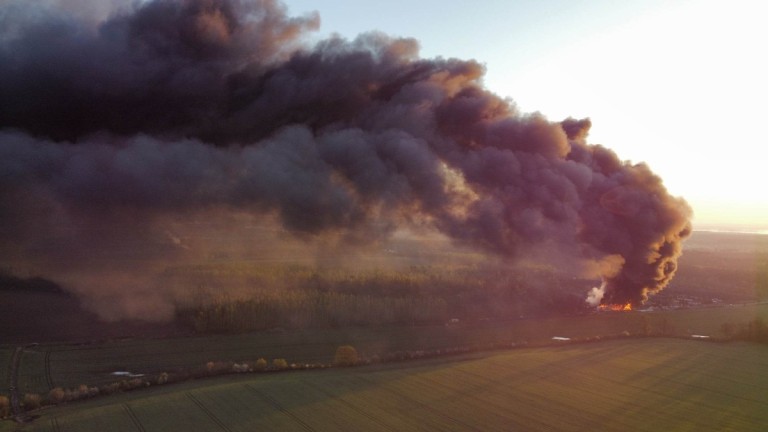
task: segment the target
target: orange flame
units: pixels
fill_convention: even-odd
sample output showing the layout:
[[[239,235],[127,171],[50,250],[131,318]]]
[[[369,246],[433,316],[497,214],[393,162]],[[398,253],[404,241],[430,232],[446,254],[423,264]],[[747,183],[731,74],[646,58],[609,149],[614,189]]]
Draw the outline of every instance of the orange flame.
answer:
[[[598,310],[603,311],[632,311],[632,303],[627,303],[625,304],[601,304],[598,306]]]

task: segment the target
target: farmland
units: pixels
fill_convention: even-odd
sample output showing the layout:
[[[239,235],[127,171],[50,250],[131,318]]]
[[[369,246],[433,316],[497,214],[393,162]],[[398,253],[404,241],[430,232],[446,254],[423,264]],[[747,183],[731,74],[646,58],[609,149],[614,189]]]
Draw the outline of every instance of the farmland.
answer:
[[[650,311],[563,314],[544,308],[508,307],[501,318],[484,310],[474,297],[454,296],[475,312],[456,315],[460,320],[352,325],[293,326],[287,318],[269,330],[248,332],[193,332],[180,321],[153,326],[131,323],[100,323],[76,307],[76,299],[59,294],[7,290],[1,293],[3,305],[13,305],[0,319],[0,365],[7,372],[13,350],[25,345],[18,374],[20,393],[38,393],[45,399],[52,387],[104,389],[124,378],[111,374],[117,371],[146,376],[150,388],[111,394],[30,412],[41,417],[21,430],[345,430],[510,430],[645,430],[706,429],[757,430],[766,420],[766,346],[741,342],[713,343],[690,340],[691,335],[708,335],[715,339],[757,339],[745,336],[753,325],[768,323],[768,303],[760,303],[764,260],[753,257],[751,246],[724,254],[743,263],[742,276],[754,282],[737,284],[741,291],[719,290],[690,278]],[[222,375],[201,380],[207,362],[235,363],[284,358],[290,363],[331,364],[336,347],[348,344],[355,346],[363,358],[442,351],[443,355],[414,361],[379,364],[352,369],[329,369],[270,374]],[[396,273],[376,272],[352,276],[342,272],[293,275],[304,268],[295,267],[289,275],[327,287],[328,299],[343,299],[359,290],[394,287],[401,283]],[[720,253],[710,251],[707,238],[703,246],[692,247],[693,262],[716,262]],[[261,277],[258,268],[218,267],[217,274]],[[428,270],[402,282],[417,291],[433,283]],[[679,309],[663,308],[680,298],[715,299]],[[525,279],[555,286],[559,280],[546,277],[547,269]],[[154,386],[162,371],[176,377],[170,385]],[[447,272],[446,281],[477,275],[477,268],[464,275]],[[29,320],[47,311],[56,311],[56,320]],[[17,430],[11,421],[1,421],[0,430]],[[572,343],[553,341],[554,337],[575,339]],[[325,292],[312,288],[288,293]],[[459,346],[461,354],[443,354]],[[366,290],[358,298],[374,295]],[[713,274],[707,280],[721,280]]]
[[[455,326],[422,326],[295,330],[234,335],[219,335],[157,339],[128,339],[86,344],[44,344],[25,350],[19,380],[21,391],[44,393],[54,387],[74,387],[81,384],[103,385],[116,379],[109,373],[122,370],[147,374],[198,367],[209,361],[253,361],[259,358],[284,358],[297,363],[331,363],[336,346],[352,343],[363,355],[380,355],[397,351],[443,349],[454,347],[469,347],[482,350],[492,345],[526,342],[537,343],[549,341],[552,336],[579,338],[616,335],[626,331],[632,334],[665,334],[671,336],[697,334],[719,336],[721,325],[726,322],[741,325],[757,317],[768,320],[768,305],[744,305],[731,307],[707,308],[647,313],[606,313],[584,316],[463,324]],[[13,347],[0,348],[0,357],[6,365]]]
[[[40,418],[22,430],[37,431],[89,431],[106,430],[124,431],[364,430],[762,430],[768,419],[768,346],[743,343],[720,344],[686,340],[653,338],[521,349],[438,360],[417,361],[404,364],[262,375],[232,376],[170,385],[42,410]]]
[[[0,432],[178,431],[641,430],[766,430],[768,415],[768,242],[764,224],[765,196],[753,192],[722,168],[747,168],[733,143],[759,141],[707,132],[714,141],[692,139],[702,122],[642,107],[642,98],[667,105],[700,83],[686,78],[684,63],[702,57],[733,71],[756,70],[739,62],[756,49],[730,49],[736,56],[713,56],[713,47],[745,47],[741,37],[723,44],[721,36],[760,26],[723,16],[715,33],[704,15],[675,7],[630,9],[514,6],[454,13],[445,4],[420,18],[412,4],[356,11],[340,7],[341,27],[292,0],[47,0],[0,0],[0,49],[0,351]],[[518,42],[500,55],[519,67],[504,79],[563,107],[569,93],[551,85],[574,79],[576,90],[588,89],[576,69],[623,78],[596,82],[640,112],[624,111],[612,130],[629,135],[633,155],[591,140],[592,120],[584,114],[551,119],[553,105],[524,113],[529,99],[496,94],[483,55],[507,34]],[[421,30],[445,41],[483,34],[477,59],[458,59],[450,46],[437,57],[421,56]],[[396,23],[416,22],[416,35],[386,33],[387,11]],[[705,82],[708,97],[734,86],[720,73]],[[672,194],[661,177],[665,171],[673,178],[694,201]],[[751,232],[692,231],[699,221]],[[621,52],[654,54],[638,64],[620,61]],[[678,153],[689,143],[718,152]],[[344,30],[373,17],[376,29]],[[670,91],[650,79],[658,75],[676,86]],[[652,44],[656,38],[672,50],[669,56]],[[623,37],[636,30],[643,47]],[[715,71],[708,60],[695,71]],[[540,81],[551,71],[565,77]]]

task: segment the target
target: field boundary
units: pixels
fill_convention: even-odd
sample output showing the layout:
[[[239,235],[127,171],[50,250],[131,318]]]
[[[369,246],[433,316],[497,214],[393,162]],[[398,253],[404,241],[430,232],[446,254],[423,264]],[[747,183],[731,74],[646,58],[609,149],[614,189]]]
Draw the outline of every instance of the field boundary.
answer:
[[[123,403],[122,405],[125,411],[131,420],[132,422],[140,432],[146,432],[146,430],[134,412],[127,403]]]
[[[315,429],[305,422],[300,418],[288,410],[284,407],[277,401],[268,395],[262,392],[249,384],[245,384],[245,387],[249,389],[275,408],[292,419],[304,429],[310,432],[315,432]]]
[[[52,417],[50,421],[51,427],[54,432],[60,432],[60,425],[59,425],[57,417]]]
[[[186,396],[208,416],[215,423],[223,430],[226,432],[231,432],[233,431],[229,428],[198,399],[190,392],[186,392]]]
[[[9,371],[9,386],[12,415],[15,420],[20,423],[26,422],[27,418],[21,409],[18,385],[18,372],[24,348],[22,347],[16,347],[14,351]]]
[[[318,373],[280,374],[264,379],[242,375],[164,389],[152,389],[149,395],[131,395],[108,403],[65,404],[52,410],[41,410],[38,428],[53,432],[69,430],[98,431],[121,425],[126,431],[149,432],[156,426],[171,432],[194,428],[223,432],[290,429],[305,432],[333,429],[396,431],[417,430],[454,430],[468,432],[479,430],[608,430],[617,432],[635,429],[659,430],[692,427],[703,429],[764,431],[768,415],[764,398],[768,383],[768,375],[761,373],[768,365],[765,355],[768,348],[751,343],[724,345],[691,340],[625,340],[585,349],[576,346],[505,352],[447,364],[429,361],[416,368],[338,368]],[[18,377],[22,386],[30,358],[26,356]],[[34,357],[39,369],[43,358]]]
[[[44,366],[46,383],[48,384],[49,390],[54,388],[51,371],[51,362],[50,358],[51,354],[51,348],[46,349],[44,359]]]
[[[13,359],[15,354],[12,354],[11,359],[8,363],[7,374],[7,379],[6,383],[8,387],[9,391],[13,384]]]

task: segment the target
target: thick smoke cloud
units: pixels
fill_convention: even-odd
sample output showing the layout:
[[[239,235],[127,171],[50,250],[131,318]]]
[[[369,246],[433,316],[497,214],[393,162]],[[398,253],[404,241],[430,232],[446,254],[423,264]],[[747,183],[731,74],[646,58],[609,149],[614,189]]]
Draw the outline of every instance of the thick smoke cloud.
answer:
[[[190,251],[167,227],[178,221],[245,213],[275,219],[296,238],[331,235],[362,244],[380,239],[402,226],[420,226],[439,230],[457,242],[513,259],[541,248],[592,264],[606,281],[604,303],[637,303],[666,286],[674,275],[682,241],[690,232],[690,209],[683,200],[669,196],[660,179],[643,164],[628,164],[604,147],[586,143],[590,120],[551,122],[540,115],[519,113],[513,105],[482,88],[483,67],[473,61],[419,58],[417,42],[370,32],[350,41],[334,37],[307,47],[302,36],[319,26],[318,16],[288,17],[282,4],[272,0],[157,0],[140,3],[120,3],[105,11],[103,1],[87,15],[90,2],[4,2],[0,7],[0,237],[0,258],[9,263],[31,260],[51,272],[95,273],[114,265],[129,273],[136,259],[171,262]],[[93,288],[73,288],[93,297],[112,295],[108,285],[94,275]],[[120,292],[152,292],[153,301],[171,302],[173,295],[134,286]],[[136,306],[115,310],[114,316],[135,316]]]

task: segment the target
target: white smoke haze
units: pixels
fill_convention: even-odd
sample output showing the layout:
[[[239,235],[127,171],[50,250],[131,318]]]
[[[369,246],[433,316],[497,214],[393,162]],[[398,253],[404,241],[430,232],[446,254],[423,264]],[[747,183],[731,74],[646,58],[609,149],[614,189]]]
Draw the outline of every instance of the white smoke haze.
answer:
[[[599,287],[592,287],[587,294],[586,303],[592,307],[596,307],[600,305],[603,298],[605,294],[606,284],[604,281]]]
[[[336,36],[308,47],[304,36],[319,27],[319,16],[288,17],[284,6],[275,0],[158,0],[142,2],[67,1],[0,2],[0,249],[1,263],[35,269],[39,274],[58,280],[104,318],[166,319],[197,288],[170,283],[164,275],[168,268],[219,259],[257,260],[288,259],[332,266],[356,256],[380,256],[383,244],[406,231],[421,239],[440,239],[455,249],[480,251],[513,267],[520,259],[538,260],[605,279],[600,302],[639,303],[666,286],[674,275],[682,242],[690,233],[691,210],[683,200],[669,195],[658,177],[644,164],[628,164],[604,147],[587,143],[589,119],[552,122],[540,115],[519,113],[514,105],[482,88],[483,67],[473,60],[420,59],[417,41],[369,32],[349,42]],[[248,281],[228,287],[208,280],[209,288],[237,294]]]

